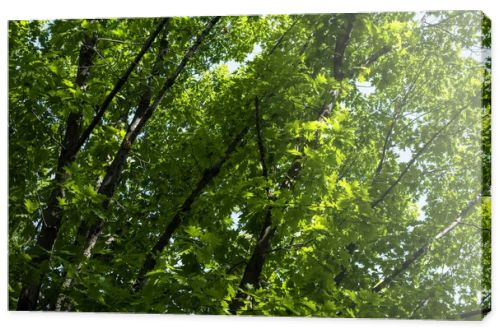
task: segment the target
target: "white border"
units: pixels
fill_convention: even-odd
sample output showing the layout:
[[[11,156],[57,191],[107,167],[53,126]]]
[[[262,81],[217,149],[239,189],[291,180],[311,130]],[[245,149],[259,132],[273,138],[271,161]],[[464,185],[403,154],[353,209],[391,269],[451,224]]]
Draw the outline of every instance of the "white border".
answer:
[[[8,157],[7,76],[7,19],[37,19],[103,17],[142,17],[192,15],[222,15],[290,13],[353,12],[471,9],[482,10],[492,19],[493,25],[493,165],[497,167],[500,155],[498,135],[500,120],[499,109],[495,102],[499,75],[496,64],[498,57],[496,50],[498,44],[500,9],[499,0],[423,0],[415,1],[393,0],[364,1],[358,0],[339,1],[327,0],[163,0],[117,0],[113,1],[97,0],[66,1],[60,0],[43,1],[9,0],[0,0],[0,89],[2,93],[0,101],[0,222],[0,331],[4,333],[22,333],[36,330],[36,334],[49,333],[132,333],[150,333],[182,331],[182,333],[219,333],[224,332],[239,333],[320,333],[341,332],[396,333],[449,332],[455,334],[477,332],[494,332],[494,328],[500,329],[499,292],[497,285],[500,277],[498,268],[499,250],[499,231],[497,227],[500,204],[498,199],[499,179],[493,168],[493,288],[493,310],[483,322],[462,322],[348,319],[325,319],[203,316],[148,315],[132,314],[68,314],[7,312],[7,228],[8,191],[7,166]]]

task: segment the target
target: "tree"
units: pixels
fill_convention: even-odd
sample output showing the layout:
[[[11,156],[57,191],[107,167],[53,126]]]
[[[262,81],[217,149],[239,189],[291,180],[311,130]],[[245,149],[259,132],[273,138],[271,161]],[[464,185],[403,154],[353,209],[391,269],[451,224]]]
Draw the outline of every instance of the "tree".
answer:
[[[433,12],[429,13],[396,13],[106,20],[11,21],[9,27],[9,179],[9,274],[10,308],[22,310],[54,310],[372,317],[457,318],[482,316],[489,309],[490,273],[490,192],[490,67],[489,20],[477,12]]]

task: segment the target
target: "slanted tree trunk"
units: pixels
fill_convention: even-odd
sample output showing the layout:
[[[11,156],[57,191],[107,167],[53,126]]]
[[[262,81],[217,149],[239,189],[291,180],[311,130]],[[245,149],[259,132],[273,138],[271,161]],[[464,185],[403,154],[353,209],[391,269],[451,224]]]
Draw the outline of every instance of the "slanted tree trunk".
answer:
[[[145,43],[141,50],[100,106],[92,122],[85,130],[81,131],[83,113],[73,112],[68,117],[63,146],[58,161],[54,188],[50,195],[47,207],[44,211],[45,224],[41,228],[35,251],[37,255],[33,257],[32,265],[36,268],[28,273],[29,279],[23,286],[17,306],[17,310],[36,310],[41,283],[45,273],[41,272],[40,266],[50,260],[50,253],[53,247],[62,223],[62,209],[59,203],[59,199],[64,197],[63,184],[69,176],[64,169],[74,162],[78,153],[94,128],[99,122],[113,99],[127,81],[130,75],[165,25],[169,19],[163,19]],[[85,35],[84,41],[80,50],[78,70],[75,82],[80,89],[84,90],[89,77],[96,46],[98,39],[96,35]]]
[[[222,166],[242,143],[244,137],[250,128],[246,125],[235,137],[232,142],[228,145],[224,154],[213,166],[205,170],[193,191],[188,196],[172,218],[167,224],[164,231],[157,242],[147,254],[144,262],[139,272],[133,288],[135,292],[139,291],[144,285],[146,281],[146,274],[154,268],[157,262],[156,258],[167,246],[174,233],[182,223],[184,218],[190,210],[193,203],[214,178],[218,175]],[[298,21],[296,19],[285,32],[280,37],[267,55],[270,56],[275,52],[286,36]],[[258,104],[258,97],[256,97],[256,103]]]
[[[145,125],[175,82],[186,66],[188,62],[194,55],[215,25],[220,19],[220,17],[214,17],[209,22],[185,54],[172,75],[169,76],[153,101],[151,101],[151,94],[149,85],[145,86],[144,90],[133,119],[129,126],[120,146],[111,164],[108,168],[105,176],[96,193],[106,196],[102,204],[105,209],[109,208],[110,201],[119,183],[123,171],[126,165],[126,161],[132,148],[133,143]],[[101,233],[105,223],[101,218],[93,222],[82,222],[78,230],[76,241],[77,245],[82,251],[82,258],[77,265],[77,270],[80,270],[83,260],[89,258]],[[162,60],[166,50],[160,50],[157,56],[157,60]],[[71,281],[64,282],[64,290],[71,288]],[[59,302],[57,307],[61,307],[61,302]]]
[[[272,211],[272,207],[267,207],[265,215],[265,219],[260,233],[253,250],[250,258],[247,263],[241,280],[239,286],[239,291],[230,304],[230,312],[234,315],[243,304],[248,295],[243,290],[250,286],[254,288],[258,287],[260,278],[266,259],[267,254],[271,251],[272,245],[272,241],[276,231],[276,226],[273,226],[271,209]],[[341,81],[345,78],[342,69],[344,55],[354,24],[355,14],[345,14],[346,21],[344,29],[337,39],[333,59],[333,76],[337,81]],[[290,191],[298,178],[303,166],[300,157],[296,157],[285,175],[284,179],[280,185],[279,190],[289,189]],[[330,116],[334,106],[337,102],[337,91],[330,91],[331,101],[324,104],[318,117],[318,121],[324,121]]]
[[[83,114],[80,112],[71,112],[68,117],[66,124],[66,128],[61,151],[59,156],[53,190],[50,194],[47,206],[43,212],[44,222],[42,225],[35,248],[32,252],[32,259],[31,266],[33,267],[28,273],[23,284],[17,305],[17,310],[35,310],[37,306],[41,284],[43,278],[45,274],[42,268],[45,263],[50,260],[50,253],[58,234],[61,225],[62,209],[59,203],[59,199],[64,197],[64,193],[63,184],[69,175],[64,168],[74,161],[74,149],[77,145],[81,129]],[[80,49],[78,61],[78,68],[75,83],[79,89],[85,90],[86,83],[90,75],[93,58],[95,54],[95,46],[97,42],[97,35],[86,33]]]
[[[173,217],[167,224],[162,234],[157,242],[147,254],[142,266],[138,274],[134,287],[134,291],[140,290],[146,282],[146,274],[156,266],[158,254],[162,252],[168,244],[173,234],[182,223],[183,219],[190,210],[193,204],[199,196],[213,179],[219,174],[223,165],[240,145],[244,136],[248,131],[248,127],[244,127],[227,147],[223,156],[212,166],[206,169],[202,175],[196,186],[188,196]]]
[[[230,305],[230,312],[235,313],[243,304],[243,299],[248,296],[242,291],[247,288],[246,286],[247,282],[257,282],[265,260],[265,253],[271,249],[271,241],[276,229],[272,225],[272,211],[270,207],[266,212],[263,225],[259,236],[258,243],[255,248],[251,258],[246,267],[240,285],[238,293],[232,301]],[[267,154],[262,135],[259,100],[256,96],[255,101],[255,122],[257,143],[262,171],[262,175],[267,182],[268,178]],[[265,190],[267,201],[272,202],[272,195],[268,186]]]

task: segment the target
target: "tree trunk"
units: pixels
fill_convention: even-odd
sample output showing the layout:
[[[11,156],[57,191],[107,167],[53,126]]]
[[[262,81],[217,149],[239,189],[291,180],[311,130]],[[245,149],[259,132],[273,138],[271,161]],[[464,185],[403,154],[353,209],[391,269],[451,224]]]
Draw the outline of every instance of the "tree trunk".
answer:
[[[134,291],[140,290],[146,282],[146,274],[156,266],[156,258],[167,246],[173,234],[182,223],[183,219],[190,210],[192,205],[195,201],[208,185],[219,173],[223,164],[229,159],[232,154],[240,145],[245,135],[248,131],[248,127],[244,127],[228,146],[223,156],[212,166],[204,171],[202,176],[196,186],[185,200],[172,219],[168,222],[164,231],[157,242],[147,254],[144,262],[138,274],[137,280],[134,285]]]
[[[184,69],[188,62],[194,55],[204,40],[221,17],[213,17],[191,46],[187,51],[172,75],[168,77],[152,103],[150,99],[150,89],[147,84],[144,90],[138,108],[112,163],[108,168],[105,176],[97,192],[105,196],[103,207],[107,209],[115,190],[119,183],[122,172],[126,165],[126,161],[135,140],[143,128],[160,104],[166,94],[174,84],[179,75]],[[78,230],[76,241],[82,250],[83,259],[88,259],[92,255],[93,249],[101,233],[105,222],[101,219],[87,225],[87,221],[83,222]],[[164,50],[160,50],[156,60],[162,60],[165,53]],[[82,261],[77,264],[77,270],[80,270]],[[67,289],[71,288],[71,283],[65,283]]]
[[[266,259],[266,255],[271,251],[272,241],[276,231],[276,226],[273,226],[272,217],[272,207],[268,207],[266,210],[264,223],[251,256],[246,266],[240,283],[238,292],[231,302],[229,309],[232,314],[236,314],[239,308],[243,305],[244,301],[249,296],[243,290],[250,286],[254,288],[258,287],[260,278]],[[354,24],[355,14],[346,14],[346,23],[343,31],[337,39],[335,49],[333,60],[333,76],[338,81],[344,80],[343,61],[345,51],[349,41]],[[284,179],[280,185],[279,190],[292,189],[303,167],[300,157],[296,157],[285,175]],[[324,104],[318,116],[318,121],[324,121],[330,116],[336,102],[338,91],[330,91],[331,101]]]
[[[40,289],[42,280],[45,274],[42,269],[43,265],[47,263],[50,259],[50,253],[58,234],[60,228],[62,215],[62,209],[59,203],[59,198],[64,198],[64,193],[63,184],[70,175],[63,169],[74,161],[74,148],[77,144],[83,117],[83,114],[79,112],[71,112],[68,117],[66,124],[66,128],[61,151],[59,157],[54,183],[54,187],[49,197],[47,206],[43,213],[44,221],[35,248],[32,252],[32,260],[31,265],[33,268],[29,270],[28,274],[21,290],[17,305],[17,310],[35,310],[38,303]],[[90,71],[95,53],[95,46],[97,42],[97,37],[94,33],[93,35],[85,34],[83,42],[79,54],[78,67],[75,83],[81,90],[85,90],[86,83],[90,75]]]
[[[169,19],[163,19],[148,39],[139,53],[116,84],[111,92],[107,95],[96,116],[89,126],[83,132],[80,137],[83,114],[79,113],[71,113],[68,118],[62,150],[59,157],[54,188],[50,195],[47,207],[43,214],[45,221],[40,233],[32,263],[37,269],[29,271],[29,282],[23,286],[17,306],[17,310],[36,310],[41,283],[44,275],[38,268],[44,263],[50,260],[50,253],[53,247],[62,223],[62,209],[59,204],[58,198],[64,198],[63,184],[69,176],[64,169],[75,161],[77,154],[95,126],[97,125],[113,99],[121,89],[156,37]],[[95,54],[95,46],[98,40],[96,35],[91,36],[86,35],[80,51],[78,70],[75,82],[78,87],[83,90],[89,77],[92,64],[92,59]]]

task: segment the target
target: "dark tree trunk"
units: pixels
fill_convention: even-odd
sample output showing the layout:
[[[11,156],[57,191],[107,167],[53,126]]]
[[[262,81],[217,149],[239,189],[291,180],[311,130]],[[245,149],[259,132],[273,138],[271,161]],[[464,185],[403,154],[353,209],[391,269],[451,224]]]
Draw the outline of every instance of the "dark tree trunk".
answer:
[[[243,299],[248,296],[242,291],[247,288],[246,284],[251,284],[255,289],[258,284],[259,276],[262,271],[263,266],[265,262],[265,254],[271,250],[271,241],[275,232],[275,228],[272,225],[272,212],[270,207],[266,212],[266,213],[262,229],[259,235],[258,243],[255,247],[251,258],[247,264],[243,277],[240,283],[239,290],[237,294],[230,304],[230,312],[234,314],[243,304]],[[260,111],[259,99],[256,96],[255,101],[255,119],[257,143],[262,171],[262,175],[267,182],[268,179],[267,153],[262,135]],[[273,197],[268,186],[265,190],[267,199],[270,203]]]
[[[239,286],[239,290],[237,294],[230,303],[230,312],[234,315],[243,304],[248,295],[243,290],[250,286],[254,288],[258,287],[260,278],[266,259],[267,254],[271,251],[272,245],[272,241],[276,231],[276,226],[273,226],[272,217],[272,207],[268,207],[266,210],[264,223],[251,256],[246,266],[241,280]],[[344,80],[343,61],[345,51],[349,41],[354,24],[355,14],[345,14],[346,21],[344,29],[337,39],[333,59],[333,75],[336,80],[340,81]],[[291,189],[297,180],[303,167],[301,157],[296,157],[286,173],[284,179],[280,185],[279,190]],[[318,117],[318,121],[324,121],[330,116],[337,99],[337,91],[328,92],[332,99],[323,105]],[[313,146],[318,144],[313,142]]]
[[[144,125],[146,120],[147,114],[151,101],[151,83],[152,77],[145,83],[134,118],[128,128],[125,136],[110,166],[108,166],[106,174],[98,188],[97,193],[105,196],[102,205],[104,209],[108,209],[110,201],[119,182],[121,174],[126,165],[126,161],[134,141]],[[84,258],[89,258],[104,224],[103,220],[98,220],[93,223],[85,220],[79,226],[74,246],[85,245],[82,254]],[[140,56],[144,55],[145,51],[151,46],[154,39],[168,23],[168,19],[163,19],[160,23],[155,31],[148,39],[138,55],[126,72],[119,80],[117,85],[121,87],[125,83],[126,79],[131,72],[132,65],[136,65]],[[59,296],[55,305],[49,305],[56,310],[69,309],[70,305],[67,301],[65,296],[66,292],[70,290],[73,282],[71,278],[66,278],[59,291]],[[167,37],[167,33],[164,33],[160,42],[160,47],[157,54],[152,76],[159,75],[158,68],[162,67],[163,59],[168,49]],[[94,125],[98,123],[108,105],[110,100],[108,95],[103,105],[98,111],[93,121],[86,130],[90,130],[89,135]],[[82,258],[76,259],[78,272],[81,268]],[[119,91],[115,89],[111,93],[115,95]],[[85,132],[82,136],[83,141],[85,141]]]
[[[66,124],[66,128],[61,151],[59,157],[54,183],[54,187],[49,197],[47,206],[43,213],[44,221],[33,252],[31,266],[34,268],[29,271],[21,290],[17,305],[17,310],[35,310],[37,306],[41,284],[44,274],[41,267],[50,259],[50,253],[58,234],[60,228],[62,215],[62,210],[58,199],[64,197],[64,193],[63,184],[68,177],[68,173],[63,169],[75,160],[72,153],[78,141],[83,115],[82,113],[71,112],[68,117]],[[75,83],[81,90],[85,89],[86,83],[90,75],[90,71],[97,41],[97,36],[93,35],[85,34],[83,42],[79,54],[78,67]]]
[[[18,310],[36,310],[41,283],[44,275],[39,269],[42,264],[50,260],[50,254],[58,234],[62,221],[62,209],[59,204],[58,198],[64,197],[63,184],[69,175],[63,169],[74,162],[77,154],[95,126],[97,125],[113,99],[119,91],[151,45],[153,41],[169,19],[163,19],[147,41],[137,56],[104,100],[91,124],[83,132],[80,137],[83,114],[79,113],[71,113],[68,118],[62,150],[59,157],[54,188],[50,195],[47,206],[43,214],[45,222],[41,229],[32,263],[36,269],[28,273],[28,280],[22,288],[17,307]],[[83,90],[89,77],[92,64],[92,59],[95,54],[95,46],[98,40],[97,36],[86,36],[80,50],[78,72],[75,81],[76,85]]]
[[[135,140],[147,122],[151,117],[160,104],[166,94],[174,84],[179,76],[186,66],[188,62],[194,55],[215,25],[220,19],[220,17],[213,17],[191,46],[187,51],[172,75],[168,77],[152,103],[150,98],[151,94],[149,85],[145,87],[135,115],[115,156],[97,192],[105,196],[103,207],[107,209],[115,190],[119,183],[123,171],[126,165],[126,161]],[[78,230],[76,241],[77,245],[82,251],[83,258],[89,258],[92,254],[93,249],[102,231],[105,222],[99,218],[98,220],[90,223],[86,221],[81,224]],[[165,50],[160,50],[157,56],[157,61],[162,61],[165,54]],[[65,282],[67,289],[71,286],[71,282]],[[77,265],[77,270],[81,269],[81,260]],[[166,48],[168,43],[161,44]],[[153,75],[158,72],[153,70]],[[154,70],[159,66],[154,66]]]
[[[212,166],[204,171],[202,176],[195,187],[183,203],[172,219],[168,222],[164,231],[157,242],[148,253],[140,270],[135,284],[134,285],[134,291],[140,290],[143,286],[146,280],[146,274],[155,267],[157,255],[164,250],[168,244],[173,234],[182,223],[183,219],[190,210],[192,205],[199,196],[209,184],[219,173],[223,164],[226,162],[243,141],[243,138],[248,131],[248,127],[245,127],[233,140],[228,146],[223,156]]]

